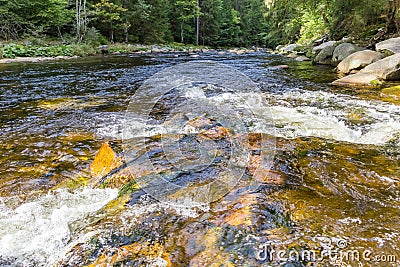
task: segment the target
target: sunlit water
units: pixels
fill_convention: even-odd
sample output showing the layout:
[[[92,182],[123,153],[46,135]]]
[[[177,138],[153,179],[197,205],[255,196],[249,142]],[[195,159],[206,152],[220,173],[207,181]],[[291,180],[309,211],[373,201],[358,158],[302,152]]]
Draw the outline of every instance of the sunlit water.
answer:
[[[160,245],[173,256],[174,266],[211,266],[209,258],[216,243],[220,252],[214,263],[224,263],[227,258],[235,266],[258,264],[253,249],[267,241],[276,241],[288,248],[313,246],[320,235],[346,240],[351,248],[362,250],[369,248],[380,254],[395,255],[400,259],[400,208],[399,177],[400,107],[396,101],[389,101],[381,96],[380,90],[348,89],[333,87],[328,84],[337,77],[330,68],[313,66],[309,63],[295,63],[281,57],[260,53],[240,55],[205,53],[197,59],[216,60],[240,70],[260,85],[262,95],[267,101],[275,123],[273,131],[255,123],[251,131],[272,134],[277,137],[277,150],[273,171],[284,180],[283,185],[264,186],[251,194],[250,209],[245,211],[253,215],[252,226],[235,225],[230,216],[244,213],[241,208],[247,200],[242,200],[243,192],[235,191],[220,201],[200,210],[173,209],[142,196],[132,198],[127,207],[109,215],[103,207],[118,195],[118,191],[111,189],[65,189],[49,190],[66,181],[89,176],[86,169],[104,140],[121,140],[124,113],[130,98],[142,82],[166,67],[194,59],[187,55],[111,56],[36,64],[0,65],[0,134],[1,138],[0,179],[0,264],[15,266],[85,265],[93,262],[104,253],[112,254],[120,247],[145,239]],[[160,253],[149,260],[139,252],[130,263],[162,266],[167,264]],[[222,94],[210,98],[215,105],[227,99],[234,99],[238,95]],[[272,69],[272,65],[289,64],[290,70]],[[381,263],[381,266],[399,266],[394,263]],[[369,262],[366,266],[375,266],[379,263]],[[216,242],[212,235],[219,236]]]

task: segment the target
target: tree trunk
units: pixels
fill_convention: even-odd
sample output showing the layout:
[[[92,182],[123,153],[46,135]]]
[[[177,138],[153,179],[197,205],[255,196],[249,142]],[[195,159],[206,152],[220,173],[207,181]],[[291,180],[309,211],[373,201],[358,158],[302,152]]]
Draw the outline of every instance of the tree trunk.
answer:
[[[86,34],[87,30],[87,19],[86,4],[87,0],[83,0],[83,30],[82,35]]]
[[[57,29],[59,36],[62,41],[64,41],[63,38],[61,31],[59,26],[57,26]]]
[[[75,5],[76,3],[76,33],[78,42],[81,42],[85,33],[86,33],[87,18],[86,9],[86,0],[76,0]]]
[[[123,32],[124,30],[124,35],[125,43],[129,43],[128,28],[128,20],[126,15],[125,13],[124,20],[124,27]],[[122,7],[125,9],[127,9],[126,2],[127,1],[123,0],[122,3]]]
[[[181,32],[180,30],[181,39],[181,43],[184,43],[184,32],[183,27],[184,29],[183,21],[180,25],[180,28]]]
[[[110,34],[109,39],[110,37],[110,42],[113,43],[114,43],[114,33],[113,28],[113,24],[111,21],[110,26],[110,32],[109,32]]]
[[[200,22],[199,15],[198,13],[200,12],[197,12],[196,21],[196,44],[198,47],[199,43],[199,32]],[[199,0],[197,0],[197,8],[199,8]]]
[[[80,10],[79,0],[76,0],[76,33],[77,39],[79,42],[80,38],[80,12],[79,8]]]
[[[388,4],[386,20],[386,32],[388,33],[397,32],[395,33],[399,32],[399,27],[396,14],[400,6],[400,1],[398,0],[389,0]]]

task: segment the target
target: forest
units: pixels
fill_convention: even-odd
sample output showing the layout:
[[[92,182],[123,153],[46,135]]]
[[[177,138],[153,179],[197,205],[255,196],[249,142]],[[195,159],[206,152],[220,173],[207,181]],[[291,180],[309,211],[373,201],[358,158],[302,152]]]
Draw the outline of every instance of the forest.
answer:
[[[47,38],[60,39],[67,42],[102,44],[118,42],[148,44],[178,43],[219,47],[236,47],[263,46],[274,47],[278,44],[294,42],[306,43],[325,35],[332,39],[337,39],[346,36],[353,36],[360,39],[377,39],[389,34],[396,34],[399,30],[399,0],[334,0],[330,1],[304,0],[28,0],[0,0],[0,39],[5,41],[26,40],[30,38]]]

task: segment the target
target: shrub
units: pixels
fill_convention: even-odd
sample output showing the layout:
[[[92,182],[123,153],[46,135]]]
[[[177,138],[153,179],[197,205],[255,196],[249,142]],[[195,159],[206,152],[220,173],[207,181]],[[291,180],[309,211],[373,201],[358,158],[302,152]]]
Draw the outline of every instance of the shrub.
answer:
[[[17,44],[10,44],[6,45],[1,49],[2,55],[4,58],[27,57],[34,57],[43,56],[47,57],[66,56],[70,56],[74,55],[74,51],[72,45],[63,45],[41,46],[37,46]]]

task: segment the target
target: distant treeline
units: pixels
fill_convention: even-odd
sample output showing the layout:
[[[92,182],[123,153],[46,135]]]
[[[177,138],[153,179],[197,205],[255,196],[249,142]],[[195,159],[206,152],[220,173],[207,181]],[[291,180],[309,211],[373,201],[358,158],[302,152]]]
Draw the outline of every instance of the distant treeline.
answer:
[[[332,39],[350,35],[362,38],[376,35],[378,27],[382,27],[381,34],[398,32],[398,14],[399,0],[327,0],[323,1],[311,0],[12,0],[0,0],[0,38],[4,40],[16,40],[36,36],[60,37],[69,40],[100,43],[113,42],[145,43],[169,43],[174,42],[212,46],[237,46],[266,45],[273,46],[277,44],[299,41],[306,42],[328,33]]]

